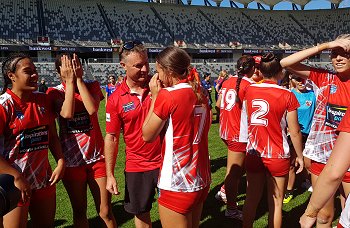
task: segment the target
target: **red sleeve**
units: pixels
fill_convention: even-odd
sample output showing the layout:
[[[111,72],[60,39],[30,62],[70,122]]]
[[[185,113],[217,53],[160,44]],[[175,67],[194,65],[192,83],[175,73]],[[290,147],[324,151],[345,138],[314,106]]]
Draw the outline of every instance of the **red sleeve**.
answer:
[[[338,132],[346,132],[350,133],[350,110],[349,108],[346,112],[346,113],[342,119],[337,129]]]
[[[324,82],[328,80],[327,77],[327,75],[330,73],[327,71],[322,69],[312,68],[311,67],[309,78],[312,81],[316,84],[316,86],[320,88]]]
[[[245,95],[247,91],[248,88],[252,83],[248,81],[243,78],[240,85],[239,96],[239,98],[242,102],[245,98]]]
[[[100,85],[98,81],[93,81],[91,84],[91,85],[89,89],[89,91],[92,93],[90,94],[97,95],[100,97],[100,101],[104,99],[104,96],[101,90]]]
[[[57,117],[58,117],[55,111],[54,102],[53,98],[51,97],[47,94],[41,94],[39,93],[37,94],[43,97],[40,99],[43,99],[48,110],[47,116],[48,114],[49,116],[49,120],[50,122],[54,122],[56,118]]]
[[[154,112],[157,116],[163,120],[167,120],[169,117],[171,113],[171,107],[172,99],[170,93],[170,92],[165,89],[162,89],[160,90],[155,102]]]
[[[287,107],[287,111],[290,112],[296,110],[299,106],[300,108],[300,105],[294,93],[290,91],[289,90],[289,95]]]
[[[59,91],[58,90],[51,87],[46,92],[48,99],[52,105],[51,106],[52,110],[51,110],[54,114],[55,112],[55,116],[58,117],[61,110],[61,106],[58,101],[61,96]]]
[[[7,118],[7,116],[5,110],[1,105],[0,108],[0,135],[3,135],[5,126],[6,126]]]
[[[106,133],[115,134],[119,132],[120,132],[121,124],[120,118],[119,117],[119,113],[118,108],[119,110],[118,99],[119,97],[113,94],[109,97],[108,102],[106,108]]]

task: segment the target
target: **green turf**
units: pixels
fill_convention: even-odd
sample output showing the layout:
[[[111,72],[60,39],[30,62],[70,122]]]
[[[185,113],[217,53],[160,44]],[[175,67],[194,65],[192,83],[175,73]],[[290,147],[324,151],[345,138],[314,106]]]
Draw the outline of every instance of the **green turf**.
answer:
[[[225,206],[214,198],[215,194],[219,190],[224,178],[226,163],[226,148],[218,134],[218,123],[213,123],[209,133],[209,149],[211,160],[212,182],[210,192],[204,206],[200,226],[208,228],[217,227],[241,227],[241,223],[231,219],[226,218],[224,215]],[[112,200],[113,210],[115,216],[119,227],[125,228],[134,227],[133,216],[125,212],[123,208],[124,188],[124,177],[123,172],[125,159],[123,138],[120,139],[121,144],[119,148],[119,153],[115,173],[121,192],[120,196],[113,196]],[[291,202],[283,207],[283,227],[291,227],[289,228],[299,227],[298,221],[306,207],[310,193],[298,188],[296,191],[297,195],[291,200]],[[56,227],[72,227],[72,211],[68,196],[61,182],[57,186],[57,208],[55,224]],[[266,195],[264,194],[257,211],[254,227],[267,227],[267,206]],[[90,227],[102,227],[101,222],[96,212],[90,192],[88,195],[88,215]],[[105,103],[103,100],[100,106],[99,115],[99,119],[102,132],[105,133]],[[153,223],[153,227],[161,227],[157,208],[157,204],[155,200],[151,214]],[[238,201],[240,208],[242,209],[245,197],[245,177],[243,177],[239,192]],[[340,213],[339,204],[339,200],[337,200],[336,214],[335,217],[338,218]],[[56,164],[50,156],[50,161],[53,166]],[[215,110],[213,109],[215,121]]]

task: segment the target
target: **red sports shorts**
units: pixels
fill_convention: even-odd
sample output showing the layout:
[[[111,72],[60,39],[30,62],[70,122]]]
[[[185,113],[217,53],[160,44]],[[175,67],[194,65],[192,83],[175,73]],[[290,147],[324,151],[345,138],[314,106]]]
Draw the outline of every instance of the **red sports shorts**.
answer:
[[[317,176],[319,176],[323,169],[324,169],[325,165],[325,164],[312,160],[311,161],[311,165],[309,169],[309,171],[313,174]],[[348,183],[350,183],[350,172],[348,171],[347,171],[344,176],[342,181]]]
[[[275,177],[282,176],[288,174],[290,167],[290,159],[288,158],[284,159],[274,158],[263,158],[247,153],[245,163],[247,172],[254,172],[252,173],[263,172],[267,171],[273,176],[277,176]]]
[[[201,190],[194,192],[177,192],[160,189],[159,190],[159,194],[158,203],[163,206],[178,213],[185,214],[189,212],[193,209],[193,207],[205,201],[208,195],[210,186],[207,186],[207,187]]]
[[[96,179],[104,177],[106,177],[106,168],[104,159],[91,164],[75,167],[68,167],[65,169],[65,173],[63,179],[63,180],[70,181],[85,181],[89,179]]]
[[[21,199],[18,203],[17,206],[19,207],[28,206],[31,204],[39,203],[41,201],[51,198],[56,195],[56,185],[50,185],[40,189],[32,190],[30,201],[29,200],[26,202],[24,203]]]
[[[247,153],[246,152],[247,143],[245,143],[233,141],[222,139],[223,141],[231,152]]]

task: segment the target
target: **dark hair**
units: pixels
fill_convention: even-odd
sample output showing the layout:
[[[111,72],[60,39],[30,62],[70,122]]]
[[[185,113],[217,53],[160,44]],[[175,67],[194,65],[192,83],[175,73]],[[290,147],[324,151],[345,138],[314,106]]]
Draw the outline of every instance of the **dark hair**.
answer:
[[[248,73],[255,67],[255,61],[253,57],[249,55],[244,55],[238,59],[237,64],[237,75],[238,77],[236,83],[236,87],[235,89],[237,94],[236,97],[236,102],[238,102],[240,103],[239,93],[240,85],[242,78]]]
[[[288,89],[290,88],[290,75],[292,75],[292,73],[287,70],[285,70],[284,73],[284,75],[280,83],[280,85]]]
[[[60,68],[62,65],[61,57],[65,55],[66,55],[71,59],[73,59],[73,55],[70,53],[62,53],[56,56],[55,65],[56,70],[58,74],[62,74],[60,72]]]
[[[275,54],[271,53],[267,53],[262,56],[260,67],[260,71],[263,75],[263,76],[267,78],[271,78],[275,76],[281,71],[282,71],[282,67],[280,64],[280,60]]]
[[[170,71],[175,73],[175,76],[179,77],[180,80],[186,79],[190,72],[190,68],[191,58],[188,54],[187,52],[180,48],[176,47],[167,47],[167,48],[160,52],[156,58],[157,63],[160,65],[164,68],[166,73]],[[188,82],[192,87],[199,101],[202,102],[203,100],[201,88],[197,78],[193,79],[195,80],[189,80]]]
[[[24,53],[20,52],[18,53],[11,53],[2,63],[2,72],[4,80],[4,87],[1,94],[5,93],[7,89],[9,84],[12,84],[12,82],[8,76],[9,73],[13,73],[16,71],[17,65],[20,60],[25,59],[27,58],[31,60],[30,56]]]

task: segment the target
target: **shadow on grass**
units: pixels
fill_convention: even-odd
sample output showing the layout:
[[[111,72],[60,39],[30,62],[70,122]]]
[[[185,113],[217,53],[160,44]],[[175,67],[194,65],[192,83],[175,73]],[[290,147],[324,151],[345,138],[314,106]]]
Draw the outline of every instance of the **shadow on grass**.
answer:
[[[218,170],[223,167],[226,167],[226,162],[227,164],[226,159],[227,161],[226,156],[225,157],[221,157],[214,159],[210,160],[211,169],[211,173],[215,173]],[[224,180],[224,177],[223,178]]]

